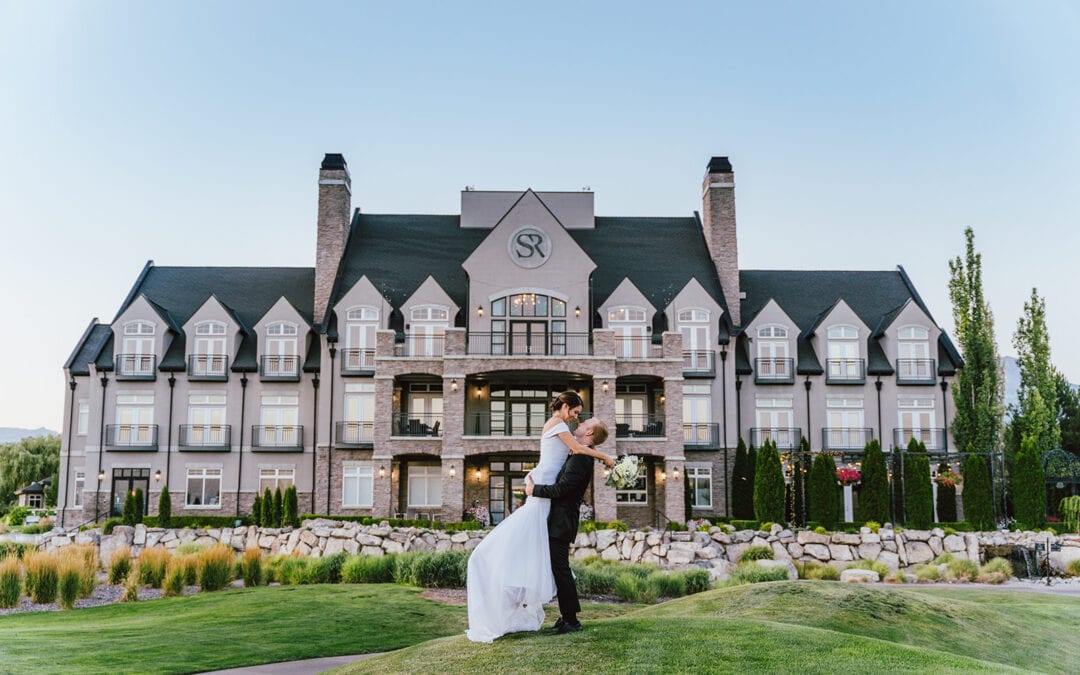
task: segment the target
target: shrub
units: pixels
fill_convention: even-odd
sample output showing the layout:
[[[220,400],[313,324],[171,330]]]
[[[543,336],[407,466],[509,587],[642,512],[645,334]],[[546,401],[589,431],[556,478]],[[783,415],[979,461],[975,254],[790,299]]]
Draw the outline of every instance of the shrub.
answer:
[[[182,542],[177,546],[175,553],[178,555],[197,555],[207,548],[205,544],[195,542],[194,540]]]
[[[263,584],[262,554],[260,549],[256,547],[252,547],[245,550],[241,560],[241,571],[240,576],[243,578],[245,587],[253,587]]]
[[[890,572],[889,568],[884,563],[874,560],[862,559],[848,565],[848,569],[861,569],[873,571],[877,573],[880,579],[884,579]]]
[[[139,586],[136,572],[132,571],[128,576],[125,585],[125,590],[121,600],[123,602],[137,602],[139,599],[138,592]]]
[[[145,548],[140,554],[138,562],[138,579],[140,584],[156,588],[160,588],[165,576],[168,563],[171,556],[167,549],[156,547],[152,548]]]
[[[929,564],[916,565],[914,573],[918,582],[925,583],[932,583],[940,580],[941,576],[937,565]]]
[[[863,519],[884,522],[889,521],[889,492],[887,462],[878,440],[875,439],[866,444],[864,457],[861,465],[862,472],[861,485],[859,491],[859,517]]]
[[[186,567],[188,567],[187,560],[182,557],[177,556],[171,558],[168,563],[162,586],[163,594],[167,597],[177,596],[181,595],[184,589],[187,575]]]
[[[393,556],[374,556],[356,555],[349,558],[342,568],[342,582],[347,583],[393,583],[393,569],[394,563]]]
[[[60,607],[64,609],[72,609],[80,595],[82,583],[82,568],[74,559],[67,559],[60,565],[59,572],[58,590]]]
[[[731,525],[736,531],[743,530],[752,530],[757,531],[759,526],[759,521],[755,520],[747,520],[737,519],[731,521]]]
[[[732,507],[734,516],[739,519],[749,519],[754,517],[753,504],[753,491],[752,472],[748,469],[749,459],[745,442],[740,438],[737,446],[731,479],[732,483]]]
[[[1016,519],[1039,530],[1044,524],[1047,503],[1045,478],[1042,466],[1037,437],[1025,434],[1015,460],[1015,473],[1012,480],[1014,506]]]
[[[272,515],[273,519],[272,527],[278,528],[282,527],[284,505],[283,496],[280,486],[274,491],[273,511]]]
[[[814,459],[811,468],[809,483],[809,518],[820,523],[828,529],[838,520],[839,489],[836,479],[836,467],[835,462],[831,456],[819,453]]]
[[[839,571],[834,566],[812,562],[808,562],[805,566],[804,575],[806,579],[812,580],[835,581],[839,581],[840,575]]]
[[[892,583],[905,584],[910,582],[908,575],[899,571],[891,572],[882,579],[886,583]]]
[[[1000,584],[1007,580],[1013,576],[1013,569],[1011,564],[1006,558],[996,557],[990,560],[980,568],[976,581],[981,583]]]
[[[85,598],[91,596],[96,585],[97,572],[99,568],[98,550],[96,545],[91,544],[73,545],[60,550],[60,556],[63,561],[69,561],[79,569],[80,578],[79,596]]]
[[[608,523],[606,529],[611,529],[620,532],[627,532],[629,528],[626,523],[620,520],[615,520]]]
[[[283,516],[283,525],[290,527],[299,527],[298,501],[297,488],[293,485],[288,487],[284,495]]]
[[[41,552],[36,552],[26,557],[23,562],[25,571],[25,587],[27,593],[36,604],[47,604],[55,601],[57,597],[59,578],[59,569],[57,559],[51,555]]]
[[[658,598],[662,597],[673,598],[681,597],[686,595],[686,580],[683,572],[663,572],[658,570],[651,573],[646,577],[645,582],[648,586],[652,596]]]
[[[7,524],[12,527],[22,526],[25,522],[26,517],[29,515],[29,508],[24,506],[16,506],[7,513]]]
[[[109,561],[109,570],[108,579],[110,584],[116,585],[123,584],[127,578],[132,568],[130,547],[122,547],[114,551]]]
[[[964,483],[964,488],[962,492],[962,501],[965,518],[977,530],[986,530],[994,528],[994,519],[991,495],[990,475],[985,461],[980,455],[970,454],[965,459],[962,472]]]
[[[864,523],[865,527],[869,528],[871,532],[877,534],[880,530],[881,526],[880,523],[872,520],[869,520]]]
[[[111,517],[104,522],[102,528],[102,535],[109,535],[113,533],[114,529],[117,525],[122,525],[123,523],[122,519],[118,517]]]
[[[19,559],[14,556],[9,556],[0,560],[0,608],[10,608],[18,605],[22,593],[23,575]]]
[[[167,486],[164,486],[159,497],[158,508],[157,525],[164,528],[171,527],[171,500]]]
[[[425,588],[464,588],[466,584],[468,554],[460,551],[448,551],[434,554],[422,553],[414,559],[410,569],[410,577],[406,583]]]
[[[628,602],[637,602],[650,604],[655,602],[657,597],[651,585],[644,583],[635,575],[625,572],[616,577],[614,590],[616,595],[622,600]]]
[[[965,559],[955,559],[947,563],[944,576],[946,580],[955,581],[973,581],[979,572],[978,565],[973,561]]]
[[[594,532],[597,530],[597,523],[594,521],[585,521],[580,524],[579,531],[586,534]]]
[[[933,507],[929,460],[925,453],[925,446],[914,438],[909,441],[907,453],[903,458],[904,467],[903,476],[904,492],[905,522],[908,527],[928,530],[933,519]]]
[[[134,491],[126,495],[122,512],[122,524],[126,526],[134,526],[136,523],[135,508],[135,500]]]
[[[1067,565],[1066,569],[1066,573],[1070,576],[1080,576],[1080,558],[1072,561]]]
[[[1063,525],[1066,531],[1075,533],[1080,531],[1080,495],[1074,495],[1061,500],[1059,504],[1059,512],[1063,519]]]
[[[262,508],[262,496],[256,492],[252,506],[252,512],[251,516],[252,522],[255,526],[261,526]]]
[[[771,441],[766,441],[758,453],[756,460],[754,490],[754,517],[760,521],[768,521],[773,522],[784,521],[786,490],[782,467],[776,445]]]
[[[751,546],[744,550],[740,556],[738,562],[743,562],[754,561],[762,559],[774,560],[774,554],[771,547],[764,545],[759,545],[755,546]]]
[[[788,578],[788,570],[783,567],[764,567],[753,564],[744,564],[736,567],[731,577],[734,582],[739,584],[769,582],[774,581],[786,581]]]
[[[232,581],[234,553],[231,547],[222,543],[205,548],[198,556],[198,584],[203,591],[216,591],[225,587]]]
[[[931,564],[937,566],[950,563],[957,558],[951,553],[946,551],[937,556],[932,562]]]
[[[790,457],[792,474],[791,499],[789,523],[794,526],[803,526],[807,518],[806,506],[807,502],[806,493],[809,467],[805,463],[810,461],[811,451],[809,442],[804,435],[800,441],[799,450]]]
[[[283,585],[297,585],[306,583],[309,578],[308,568],[309,562],[312,559],[294,556],[282,556],[276,562],[274,566],[274,580]]]
[[[268,486],[264,491],[261,503],[261,511],[259,523],[262,527],[273,527],[274,514],[274,509],[273,496]]]
[[[701,569],[695,569],[678,573],[682,575],[687,595],[699,593],[709,590],[712,584],[711,576],[707,570]]]
[[[818,525],[820,526],[815,527],[813,531],[817,534],[825,534],[829,531],[824,526]]]
[[[579,593],[585,595],[608,595],[613,594],[618,571],[612,566],[594,565],[586,565],[580,566],[574,565],[572,568],[575,575],[576,586]]]
[[[342,576],[342,568],[344,564],[349,557],[349,553],[340,552],[336,554],[318,559],[312,571],[312,583],[340,583]]]

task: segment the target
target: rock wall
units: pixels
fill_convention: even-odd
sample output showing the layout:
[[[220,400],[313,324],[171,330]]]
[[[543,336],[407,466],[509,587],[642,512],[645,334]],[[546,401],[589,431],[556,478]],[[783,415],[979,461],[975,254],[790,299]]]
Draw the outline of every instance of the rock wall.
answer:
[[[875,533],[864,527],[860,534],[820,534],[804,530],[793,531],[774,524],[770,532],[748,530],[729,533],[717,526],[706,532],[664,532],[652,530],[619,531],[605,530],[579,534],[571,547],[571,557],[578,559],[596,555],[606,560],[655,563],[665,567],[699,566],[715,570],[715,576],[724,576],[749,546],[769,546],[776,561],[815,561],[843,568],[855,560],[878,560],[894,571],[930,561],[943,552],[978,562],[1019,548],[1032,551],[1041,543],[1055,572],[1061,573],[1072,560],[1080,559],[1080,535],[1055,536],[1048,533],[1022,532],[992,532],[945,534],[941,529],[895,531],[886,527]],[[163,547],[173,551],[182,543],[208,544],[225,543],[237,551],[257,547],[267,554],[287,554],[320,557],[342,552],[375,556],[412,551],[469,551],[476,547],[488,531],[447,532],[415,528],[397,528],[320,519],[305,521],[300,528],[269,528],[171,529],[119,526],[108,536],[93,530],[72,535],[54,531],[43,536],[39,549],[54,550],[73,544],[97,543],[103,562],[119,547],[130,546],[135,554],[147,547]]]

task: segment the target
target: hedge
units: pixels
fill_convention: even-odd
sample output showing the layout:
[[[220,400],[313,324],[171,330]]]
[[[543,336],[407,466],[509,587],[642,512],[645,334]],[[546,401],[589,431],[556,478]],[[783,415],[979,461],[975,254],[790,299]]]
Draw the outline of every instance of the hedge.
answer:
[[[811,468],[809,486],[809,520],[818,521],[827,529],[832,527],[834,523],[838,521],[839,489],[836,477],[836,464],[831,456],[823,453],[815,456]]]
[[[874,439],[867,443],[862,464],[862,475],[858,506],[859,517],[865,520],[871,520],[881,523],[890,522],[888,472],[885,456],[878,441]]]
[[[978,530],[988,530],[994,528],[994,515],[991,494],[990,474],[986,463],[982,456],[975,454],[969,454],[965,459],[962,472],[964,483],[964,489],[961,494],[965,519]]]
[[[909,444],[907,453],[904,457],[904,473],[903,477],[904,487],[905,521],[907,526],[919,529],[927,529],[933,520],[933,503],[929,459],[925,453],[925,445],[912,438]]]
[[[181,529],[186,528],[217,528],[234,527],[238,519],[241,525],[247,525],[252,524],[249,517],[242,516],[238,517],[230,516],[171,516],[167,527]],[[162,524],[159,516],[145,516],[142,523],[148,527],[166,527]]]
[[[754,515],[757,520],[765,522],[778,522],[783,523],[785,519],[785,483],[779,455],[775,444],[767,440],[758,454],[754,488]]]
[[[431,521],[427,520],[383,518],[367,516],[356,516],[313,514],[303,514],[298,517],[301,522],[311,519],[322,519],[349,522],[358,522],[363,525],[379,525],[385,521],[390,527],[414,527],[437,530],[455,531],[479,530],[484,529],[482,524],[476,521],[456,522]]]

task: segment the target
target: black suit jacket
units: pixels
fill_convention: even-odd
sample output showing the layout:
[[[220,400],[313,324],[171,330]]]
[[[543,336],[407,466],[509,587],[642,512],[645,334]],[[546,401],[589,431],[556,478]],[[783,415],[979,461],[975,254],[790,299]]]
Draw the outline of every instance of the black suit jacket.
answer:
[[[549,538],[569,543],[577,536],[579,519],[579,508],[584,494],[592,479],[594,460],[590,455],[576,454],[569,457],[558,475],[556,483],[552,485],[534,485],[533,496],[551,499],[551,508],[548,520]]]

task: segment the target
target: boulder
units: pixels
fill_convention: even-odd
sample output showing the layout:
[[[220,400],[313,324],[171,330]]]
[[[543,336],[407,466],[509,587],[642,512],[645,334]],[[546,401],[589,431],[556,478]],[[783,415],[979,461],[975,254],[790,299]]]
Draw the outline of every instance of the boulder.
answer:
[[[908,565],[911,565],[930,562],[936,557],[932,549],[926,542],[920,541],[910,541],[905,544]]]
[[[886,551],[882,551],[875,560],[886,565],[891,571],[895,571],[899,569],[900,564],[898,555],[894,552]]]
[[[943,550],[943,546],[942,539],[932,535],[927,543],[936,556],[941,554]]]
[[[966,545],[962,536],[954,534],[952,535],[947,535],[943,541],[943,546],[945,550],[953,553],[966,550]]]
[[[857,583],[876,582],[880,581],[879,574],[873,570],[855,569],[845,569],[840,574],[840,582]]]
[[[829,547],[825,544],[813,543],[808,543],[803,546],[804,553],[821,561],[827,561],[831,559]]]
[[[590,547],[581,547],[574,551],[573,558],[578,560],[587,558],[593,556],[597,555],[597,551]]]
[[[670,548],[666,556],[669,564],[674,565],[685,565],[693,562],[695,555],[692,550]],[[679,544],[684,542],[675,542]]]
[[[609,529],[607,530],[600,530],[595,533],[596,535],[595,545],[597,549],[602,551],[615,543],[617,532],[618,531]]]
[[[781,542],[777,541],[778,542],[773,542],[772,547],[774,559],[779,560],[786,560],[792,558],[785,547]]]
[[[304,530],[300,536],[300,540],[304,543],[311,547],[318,545],[318,537],[313,531],[309,530]],[[261,539],[260,544],[261,546]]]
[[[710,533],[711,539],[717,542],[722,544],[727,545],[731,543],[731,537],[724,532],[718,528],[714,528]]]
[[[830,544],[828,547],[830,554],[833,560],[842,561],[852,561],[854,558],[850,547],[842,544]]]
[[[576,537],[572,545],[574,547],[586,547],[591,545],[589,538],[587,533],[583,533],[579,532]]]
[[[467,551],[471,551],[477,547],[483,539],[477,538],[469,538],[464,544],[463,550]]]
[[[363,555],[378,557],[382,557],[385,553],[385,552],[381,546],[362,546],[360,553]]]
[[[650,547],[658,545],[662,542],[662,533],[658,532],[649,532],[646,536],[646,544]]]
[[[789,554],[791,558],[800,559],[804,554],[804,550],[803,546],[795,542],[787,544],[787,549]]]
[[[858,557],[862,559],[871,560],[876,560],[878,556],[882,551],[882,544],[875,542],[864,542],[858,546]]]
[[[147,533],[146,526],[140,523],[135,526],[132,540],[132,544],[136,546],[144,546],[146,543],[146,535]]]
[[[931,536],[931,532],[924,530],[905,530],[904,535],[905,540],[909,542],[912,541],[928,542]]]
[[[711,566],[709,569],[711,582],[728,580],[736,566],[729,561],[718,558],[711,561]]]
[[[695,554],[698,558],[706,560],[710,560],[714,558],[718,557],[718,552],[714,548],[710,547],[704,547],[696,550]]]
[[[1062,546],[1060,551],[1053,551],[1049,553],[1048,559],[1051,569],[1059,573],[1064,573],[1069,564],[1075,560],[1080,560],[1080,547],[1068,546],[1070,547]]]
[[[330,556],[344,551],[344,546],[345,540],[342,538],[329,538],[323,551],[325,556]]]
[[[384,539],[381,547],[388,553],[403,553],[405,549],[402,543],[389,539]]]
[[[862,542],[861,535],[841,533],[832,534],[831,543],[835,544],[852,545],[857,546]]]
[[[344,540],[343,547],[346,552],[351,555],[355,555],[359,553],[360,547],[359,543],[354,539],[348,539]]]
[[[383,539],[379,537],[364,533],[356,534],[356,541],[363,546],[377,546],[381,547]]]
[[[624,560],[629,560],[631,557],[632,550],[634,546],[634,542],[632,537],[624,537],[619,548],[620,554],[620,558]]]
[[[457,532],[451,535],[451,542],[456,543],[465,543],[469,539],[468,532]]]
[[[646,549],[646,544],[644,540],[634,542],[629,558],[630,562],[636,562],[640,561]]]
[[[829,542],[829,538],[827,535],[821,534],[808,530],[802,530],[797,533],[796,539],[797,543],[804,546],[808,544],[816,544],[827,545]]]
[[[729,561],[737,563],[742,553],[750,546],[746,543],[734,543],[726,547],[726,554]]]
[[[609,547],[601,551],[600,557],[604,560],[617,561],[621,559],[621,555],[618,547],[614,545],[610,545]]]
[[[861,535],[861,539],[863,543],[880,543],[882,540],[880,534],[871,532],[870,533],[869,528],[861,528],[866,531]]]

